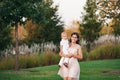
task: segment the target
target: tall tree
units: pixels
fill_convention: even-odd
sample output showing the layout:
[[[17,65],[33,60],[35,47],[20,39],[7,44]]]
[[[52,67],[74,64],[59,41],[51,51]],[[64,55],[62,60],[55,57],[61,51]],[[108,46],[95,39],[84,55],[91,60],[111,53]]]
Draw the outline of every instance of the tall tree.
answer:
[[[52,0],[0,0],[0,13],[1,19],[4,19],[2,20],[8,24],[6,25],[10,25],[15,27],[15,41],[16,39],[15,44],[16,59],[15,66],[15,71],[18,71],[19,69],[19,56],[18,41],[18,24],[23,24],[26,22],[22,20],[24,19],[23,18],[27,19],[25,20],[31,19],[35,22],[43,23],[42,22],[46,20],[44,20],[45,16],[45,13],[43,13],[44,9],[46,9],[50,7],[45,7],[44,4],[45,6],[47,1],[51,1]]]
[[[104,22],[109,19],[112,19],[112,23],[113,23],[111,27],[114,29],[113,34],[116,36],[120,35],[120,0],[107,0],[103,1],[99,0],[95,3],[97,3],[97,10],[99,13],[97,16],[100,18],[98,19]]]
[[[96,4],[94,0],[87,0],[86,6],[84,8],[86,12],[85,16],[84,14],[83,17],[83,21],[81,25],[80,32],[83,38],[87,41],[87,45],[86,45],[88,53],[90,51],[92,42],[99,37],[99,33],[101,29],[101,22],[97,21],[96,18],[95,14],[96,10]]]
[[[33,43],[34,42],[38,43],[45,42],[51,42],[52,40],[55,44],[59,44],[58,43],[60,40],[60,34],[63,30],[63,24],[60,20],[60,16],[59,18],[58,15],[56,13],[57,9],[58,9],[56,5],[55,7],[51,7],[47,9],[44,9],[43,12],[45,14],[44,19],[45,20],[41,23],[37,24],[35,28],[34,28],[32,32],[35,34],[31,35],[28,36],[30,36],[29,41]],[[51,2],[47,2],[47,5],[46,3],[45,7],[52,6],[53,3]]]
[[[43,37],[39,39],[41,40],[40,41],[44,42],[43,41],[47,42],[52,41],[56,44],[58,44],[60,40],[60,34],[63,30],[63,26],[62,28],[63,24],[60,20],[60,17],[58,17],[57,13],[56,13],[58,9],[58,6],[56,6],[52,7],[53,2],[49,2],[44,6],[48,7],[46,6],[52,6],[48,9],[44,10],[45,16],[44,21],[45,19],[45,23],[40,24],[41,27],[42,25],[42,30],[40,27],[36,30],[41,32],[40,33],[39,35],[38,33],[39,37]]]
[[[9,25],[7,26],[5,22],[4,24],[4,22],[0,17],[0,52],[4,50],[6,48],[8,48],[6,47],[12,43],[12,37],[10,33],[11,31],[11,29]],[[2,54],[3,53],[0,53],[0,57]]]

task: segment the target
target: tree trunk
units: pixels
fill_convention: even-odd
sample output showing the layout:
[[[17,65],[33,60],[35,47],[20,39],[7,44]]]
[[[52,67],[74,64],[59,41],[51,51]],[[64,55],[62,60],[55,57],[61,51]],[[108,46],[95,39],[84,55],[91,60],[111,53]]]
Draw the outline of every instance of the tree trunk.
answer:
[[[15,25],[15,71],[18,71],[19,69],[19,54],[18,41],[18,22],[16,22]]]

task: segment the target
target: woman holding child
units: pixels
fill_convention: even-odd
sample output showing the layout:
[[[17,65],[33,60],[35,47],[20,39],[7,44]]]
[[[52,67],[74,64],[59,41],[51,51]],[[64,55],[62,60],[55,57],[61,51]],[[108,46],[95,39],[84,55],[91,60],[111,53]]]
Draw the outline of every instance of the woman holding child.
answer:
[[[63,64],[61,65],[59,70],[58,73],[64,80],[79,80],[80,72],[80,67],[78,62],[78,58],[80,60],[83,58],[82,53],[81,46],[79,44],[79,34],[75,32],[74,31],[71,35],[69,43],[68,54],[64,54],[61,52],[59,53],[61,57],[65,57],[70,59],[69,60],[67,67]]]

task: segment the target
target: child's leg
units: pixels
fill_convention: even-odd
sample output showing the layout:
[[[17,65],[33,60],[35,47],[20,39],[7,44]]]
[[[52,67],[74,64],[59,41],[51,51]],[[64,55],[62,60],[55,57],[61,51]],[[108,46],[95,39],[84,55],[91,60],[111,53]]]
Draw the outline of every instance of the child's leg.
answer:
[[[67,63],[68,65],[69,59],[70,58],[64,58],[64,59],[63,63]]]
[[[63,64],[64,58],[65,57],[61,57],[61,58],[58,65],[61,66]]]
[[[64,63],[64,66],[68,67],[69,58],[64,58],[63,65]]]

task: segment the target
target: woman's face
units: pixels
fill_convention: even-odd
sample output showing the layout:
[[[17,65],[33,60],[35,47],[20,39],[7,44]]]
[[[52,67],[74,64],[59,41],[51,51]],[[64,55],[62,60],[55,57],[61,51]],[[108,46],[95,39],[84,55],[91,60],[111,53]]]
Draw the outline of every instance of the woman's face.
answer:
[[[76,43],[77,39],[78,40],[76,35],[72,35],[71,37],[71,41],[72,43]]]

